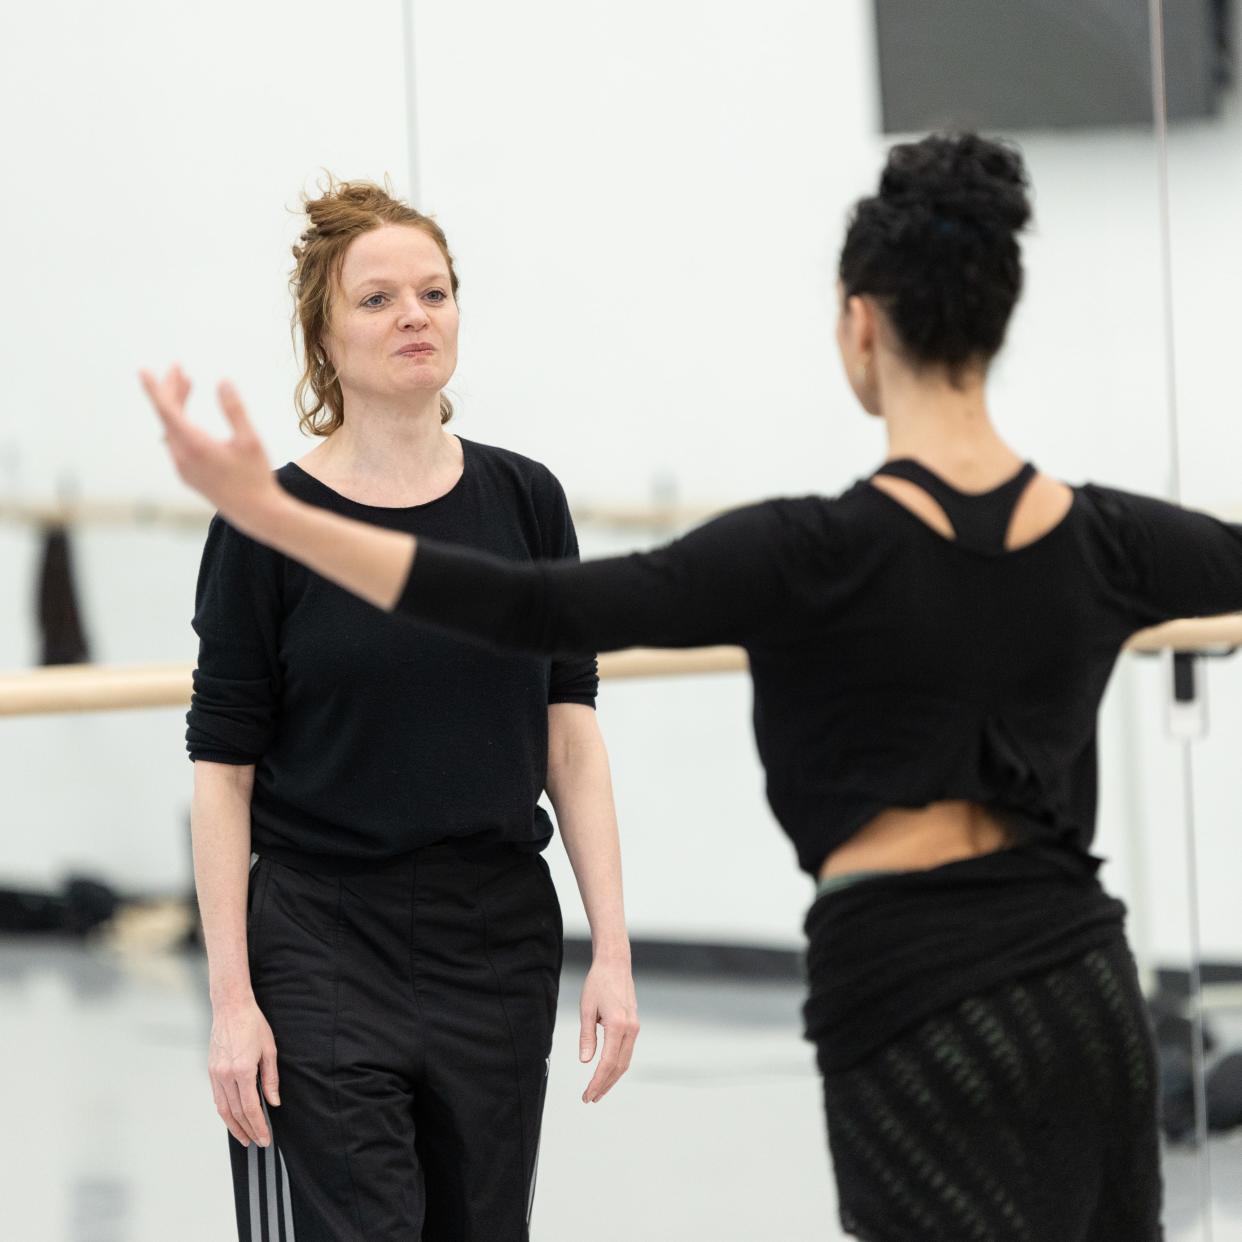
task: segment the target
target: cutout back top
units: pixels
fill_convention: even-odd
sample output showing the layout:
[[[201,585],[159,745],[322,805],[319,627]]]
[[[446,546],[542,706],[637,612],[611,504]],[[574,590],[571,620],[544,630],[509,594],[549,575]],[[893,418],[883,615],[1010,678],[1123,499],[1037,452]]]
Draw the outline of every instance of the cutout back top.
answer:
[[[914,459],[899,459],[884,463],[874,474],[902,479],[919,487],[937,502],[953,527],[953,539],[963,546],[986,555],[1001,555],[1007,551],[1006,541],[1016,507],[1037,471],[1029,461],[1010,479],[993,489],[978,494],[962,492]]]
[[[560,654],[647,645],[678,648],[730,642],[747,648],[754,686],[753,724],[772,811],[795,845],[802,868],[815,875],[826,856],[881,810],[948,800],[974,801],[1014,815],[1036,839],[1086,850],[1095,834],[1097,711],[1117,656],[1134,631],[1169,619],[1242,610],[1242,527],[1153,498],[1092,484],[1077,486],[1064,517],[1032,542],[1004,551],[1004,529],[1033,467],[983,496],[963,496],[916,463],[888,463],[882,472],[913,479],[944,505],[960,536],[949,540],[867,478],[837,496],[771,500],[730,512],[657,550],[582,563],[523,565],[421,539],[397,611],[507,648]]]

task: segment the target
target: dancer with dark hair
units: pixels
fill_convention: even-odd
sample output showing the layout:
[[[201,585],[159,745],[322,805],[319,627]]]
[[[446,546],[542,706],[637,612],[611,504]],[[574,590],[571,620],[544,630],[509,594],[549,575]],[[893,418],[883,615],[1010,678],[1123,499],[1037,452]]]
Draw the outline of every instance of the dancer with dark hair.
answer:
[[[841,251],[838,347],[860,405],[886,424],[887,461],[839,496],[766,501],[728,514],[653,552],[584,563],[516,565],[470,550],[362,527],[296,504],[274,485],[262,450],[231,387],[220,391],[234,437],[220,443],[185,421],[180,374],[147,383],[180,473],[244,529],[384,609],[507,649],[546,652],[737,642],[747,649],[754,686],[754,726],[773,811],[820,890],[808,913],[807,1033],[817,1046],[843,1227],[869,1242],[1147,1242],[1161,1237],[1155,1063],[1121,905],[1102,890],[1091,850],[1096,808],[1096,718],[1102,695],[1121,648],[1135,631],[1174,618],[1242,609],[1242,529],[1162,501],[1092,484],[1070,487],[1037,470],[999,437],[988,414],[984,384],[1022,286],[1018,235],[1029,219],[1026,174],[1016,150],[972,135],[931,138],[893,148],[877,194],[857,204]]]
[[[604,1048],[583,1100],[599,1100],[626,1070],[638,1030],[607,757],[595,718],[595,657],[498,654],[424,626],[414,632],[255,541],[224,514],[213,521],[204,549],[194,622],[201,643],[186,737],[196,776],[192,820],[197,889],[209,962],[213,1017],[209,1070],[218,1111],[229,1129],[241,1242],[527,1239],[562,959],[561,909],[542,854],[553,828],[538,800],[546,785],[591,924],[594,956],[581,996],[581,1061],[594,1057],[601,1024]],[[319,443],[272,478],[291,502],[383,532],[451,539],[509,560],[577,559],[577,540],[562,488],[548,468],[516,453],[449,434],[452,407],[443,391],[457,363],[457,270],[440,226],[375,185],[335,182],[307,205],[290,284],[306,362],[297,395],[302,425]]]

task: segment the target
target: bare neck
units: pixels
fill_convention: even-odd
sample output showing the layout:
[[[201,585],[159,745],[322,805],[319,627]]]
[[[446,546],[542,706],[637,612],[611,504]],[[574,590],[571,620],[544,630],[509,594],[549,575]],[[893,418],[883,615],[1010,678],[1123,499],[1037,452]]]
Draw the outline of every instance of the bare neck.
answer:
[[[440,419],[438,394],[430,394],[431,399],[396,407],[346,399],[343,425],[304,455],[297,464],[325,484],[351,499],[374,505],[405,506],[424,503],[448,492],[461,476],[463,465],[462,443],[444,428]]]
[[[964,490],[975,490],[992,484],[1017,470],[1023,459],[1000,436],[993,425],[987,406],[982,377],[968,380],[958,389],[946,379],[927,378],[901,371],[884,376],[879,413],[887,426],[887,460],[913,457]]]

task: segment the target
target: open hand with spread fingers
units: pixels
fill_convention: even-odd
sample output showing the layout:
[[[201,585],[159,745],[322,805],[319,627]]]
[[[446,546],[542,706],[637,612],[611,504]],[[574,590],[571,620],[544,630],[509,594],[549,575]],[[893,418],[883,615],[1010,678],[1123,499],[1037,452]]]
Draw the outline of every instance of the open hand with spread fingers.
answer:
[[[141,381],[165,429],[170,453],[182,479],[214,504],[221,515],[237,530],[299,561],[317,573],[382,608],[391,610],[408,576],[415,549],[413,536],[352,520],[296,500],[278,484],[261,443],[233,387],[226,381],[218,385],[218,398],[233,434],[227,440],[214,437],[190,421],[184,410],[191,383],[175,364],[160,382],[148,372],[140,372]]]
[[[218,399],[232,432],[231,439],[217,439],[189,421],[184,408],[192,384],[175,363],[161,381],[145,370],[140,372],[141,382],[165,429],[165,438],[178,474],[187,484],[212,502],[224,517],[239,529],[250,532],[256,516],[279,497],[280,491],[262,445],[233,386],[226,380],[218,386]]]

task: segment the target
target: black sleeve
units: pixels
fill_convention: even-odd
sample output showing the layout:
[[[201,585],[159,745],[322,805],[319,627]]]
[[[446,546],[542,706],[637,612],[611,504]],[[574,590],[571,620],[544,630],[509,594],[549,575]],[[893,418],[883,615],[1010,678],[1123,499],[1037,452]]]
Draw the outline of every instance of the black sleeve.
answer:
[[[279,694],[278,646],[281,615],[280,556],[244,536],[216,515],[211,524],[204,548],[198,579],[193,627],[200,640],[198,661],[193,676],[193,694],[187,718],[186,742],[190,758],[242,765],[255,763],[268,747],[273,735]]]
[[[770,501],[729,513],[654,551],[573,564],[546,561],[518,565],[487,554],[420,539],[412,570],[395,607],[399,612],[508,649],[544,653],[594,652],[642,645],[674,648],[726,643],[749,644],[774,628],[786,612],[789,598],[788,535],[780,502]]]
[[[1230,524],[1209,515],[1156,498],[1090,485],[1083,489],[1089,492],[1114,529],[1124,563],[1122,588],[1133,599],[1139,619],[1144,625],[1182,618],[1217,615],[1242,609],[1242,525]]]
[[[592,654],[562,655],[551,659],[548,703],[576,703],[595,707],[599,683],[597,658]],[[575,529],[565,493],[558,480],[549,472],[546,479],[546,492],[542,522],[544,545],[543,552],[547,559],[579,562],[579,548]]]

